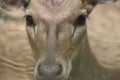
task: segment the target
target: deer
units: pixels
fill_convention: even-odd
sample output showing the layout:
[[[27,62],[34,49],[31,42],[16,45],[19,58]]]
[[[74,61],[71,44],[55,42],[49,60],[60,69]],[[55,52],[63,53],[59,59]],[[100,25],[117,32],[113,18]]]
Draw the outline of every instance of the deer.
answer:
[[[87,27],[86,20],[89,15],[98,3],[99,4],[110,4],[115,2],[118,0],[0,0],[0,7],[6,10],[10,11],[15,10],[21,8],[25,13],[26,25],[26,29],[28,37],[29,43],[30,43],[34,58],[36,60],[36,64],[34,70],[34,76],[35,80],[120,80],[120,71],[119,71],[108,69],[100,65],[98,61],[96,59],[90,47],[87,34]]]

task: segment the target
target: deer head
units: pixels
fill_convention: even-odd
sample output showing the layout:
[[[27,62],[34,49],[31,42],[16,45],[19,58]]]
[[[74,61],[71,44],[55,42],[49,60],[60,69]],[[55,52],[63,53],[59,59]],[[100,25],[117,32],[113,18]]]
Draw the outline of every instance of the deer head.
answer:
[[[26,30],[28,35],[28,39],[30,43],[33,53],[35,60],[36,58],[37,63],[35,69],[35,79],[38,80],[67,80],[71,71],[72,67],[74,67],[74,65],[72,65],[73,59],[74,61],[77,55],[78,57],[78,54],[83,54],[79,51],[82,49],[82,43],[84,40],[85,35],[86,37],[86,15],[87,17],[98,3],[112,3],[116,1],[117,0],[30,0],[0,0],[0,5],[3,9],[10,10],[15,10],[19,8],[22,8],[25,13],[26,17]]]

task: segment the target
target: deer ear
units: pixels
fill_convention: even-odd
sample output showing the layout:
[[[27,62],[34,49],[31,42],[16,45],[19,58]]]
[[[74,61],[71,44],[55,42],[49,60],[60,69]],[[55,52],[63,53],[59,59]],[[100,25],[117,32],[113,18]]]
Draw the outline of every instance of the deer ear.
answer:
[[[87,9],[87,14],[89,15],[95,7],[97,4],[111,4],[119,0],[90,0],[92,1],[88,2]]]
[[[0,7],[4,8],[2,9],[11,10],[15,10],[19,8],[24,8],[25,9],[28,5],[30,1],[31,0],[0,0]]]

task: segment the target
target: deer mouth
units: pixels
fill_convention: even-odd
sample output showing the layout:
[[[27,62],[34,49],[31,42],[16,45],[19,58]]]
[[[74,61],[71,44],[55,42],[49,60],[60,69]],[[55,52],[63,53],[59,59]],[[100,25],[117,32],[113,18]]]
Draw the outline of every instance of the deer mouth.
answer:
[[[61,64],[55,63],[55,62],[48,64],[48,62],[46,66],[46,62],[40,63],[37,64],[34,71],[34,76],[35,80],[67,80],[71,71],[71,62],[62,61],[64,62],[62,63],[61,61]]]

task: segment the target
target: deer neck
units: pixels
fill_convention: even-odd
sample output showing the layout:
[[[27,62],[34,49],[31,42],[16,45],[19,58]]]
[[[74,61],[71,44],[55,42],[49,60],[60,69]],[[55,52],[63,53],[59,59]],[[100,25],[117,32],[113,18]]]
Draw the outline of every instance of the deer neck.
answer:
[[[78,80],[106,80],[105,76],[107,71],[104,70],[106,69],[103,69],[96,59],[90,48],[89,42],[88,40],[87,33],[84,37],[84,38],[81,43],[81,48],[79,54],[77,55],[80,55],[76,57],[72,64],[73,67],[71,72],[70,77],[68,80],[75,80],[73,79]]]

